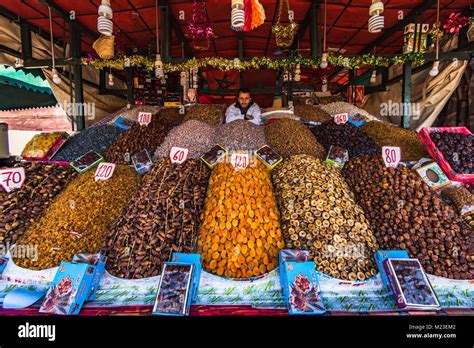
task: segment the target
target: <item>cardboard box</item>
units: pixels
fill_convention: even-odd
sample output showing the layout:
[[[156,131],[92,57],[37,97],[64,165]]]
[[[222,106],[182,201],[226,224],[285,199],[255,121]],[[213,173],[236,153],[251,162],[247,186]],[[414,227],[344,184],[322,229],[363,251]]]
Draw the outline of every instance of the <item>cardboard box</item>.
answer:
[[[100,281],[100,280],[104,273],[107,260],[107,257],[99,253],[95,254],[76,254],[73,256],[72,263],[83,263],[88,264],[94,267],[93,279],[90,292],[88,297],[86,301],[90,302],[95,300],[95,298]]]
[[[172,262],[176,263],[189,264],[193,264],[194,266],[193,274],[192,279],[192,286],[190,296],[192,302],[196,302],[197,300],[198,293],[200,281],[200,277],[202,268],[201,259],[201,254],[191,254],[177,253],[173,253],[172,258]]]
[[[104,160],[103,156],[94,151],[91,150],[74,161],[70,163],[70,166],[74,168],[77,172],[82,173],[86,172],[87,171]]]
[[[451,182],[446,175],[442,170],[438,164],[434,162],[428,164],[416,169],[417,172],[427,185],[434,190],[436,190],[447,185],[451,183]]]
[[[59,267],[51,286],[47,293],[39,311],[43,313],[49,313],[65,315],[78,314],[89,295],[92,284],[94,272],[94,267],[88,264],[82,263],[75,264],[68,262],[62,262]]]
[[[224,158],[227,152],[226,148],[218,144],[214,145],[209,151],[202,156],[201,155],[201,160],[208,166],[212,169],[215,164],[219,162],[222,158]]]
[[[157,315],[183,316],[189,314],[189,312],[191,301],[190,292],[192,288],[192,280],[194,268],[194,264],[166,262],[163,267],[163,270],[158,287],[157,295],[153,309],[152,314]]]
[[[259,160],[261,161],[271,170],[277,166],[282,160],[282,157],[267,145],[265,145],[256,151],[256,155]]]
[[[134,123],[135,125],[135,122],[128,119],[124,117],[120,116],[114,122],[114,126],[121,129],[125,130],[129,130]]]
[[[305,262],[310,260],[310,256],[309,251],[305,250],[301,250],[281,249],[279,252],[279,262],[280,280],[281,284],[287,283],[286,273],[281,271],[284,269],[284,263],[289,261],[300,262]],[[286,288],[282,286],[282,291],[285,298],[288,297],[286,293]]]
[[[418,259],[411,259],[403,258],[399,259],[389,258],[384,261],[383,265],[387,276],[391,291],[396,300],[397,305],[400,309],[409,310],[435,310],[440,309],[440,305],[436,295],[422,266]]]
[[[283,263],[283,267],[280,271],[280,275],[285,274],[281,279],[281,283],[285,299],[288,305],[288,313],[294,315],[310,315],[323,314],[325,309],[315,268],[314,262],[310,261],[304,262],[287,261]]]
[[[3,256],[1,257],[0,258],[0,276],[1,276],[6,267],[9,260],[9,258]]]
[[[388,258],[398,258],[396,259],[407,258],[408,260],[409,256],[408,253],[404,250],[379,250],[375,252],[374,257],[377,266],[379,270],[384,287],[390,292],[390,288],[385,270],[383,266],[383,262]]]

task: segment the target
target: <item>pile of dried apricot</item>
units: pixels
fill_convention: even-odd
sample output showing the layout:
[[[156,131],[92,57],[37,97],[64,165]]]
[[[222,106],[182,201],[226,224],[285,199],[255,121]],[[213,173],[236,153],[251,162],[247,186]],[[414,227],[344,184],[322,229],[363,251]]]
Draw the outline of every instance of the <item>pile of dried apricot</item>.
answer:
[[[279,215],[268,169],[258,161],[252,161],[253,165],[237,172],[228,160],[226,162],[217,164],[213,169],[209,183],[206,200],[205,210],[202,214],[198,246],[198,253],[202,254],[204,268],[217,275],[235,278],[245,278],[259,276],[274,269],[278,263],[278,253],[284,246],[279,223]]]

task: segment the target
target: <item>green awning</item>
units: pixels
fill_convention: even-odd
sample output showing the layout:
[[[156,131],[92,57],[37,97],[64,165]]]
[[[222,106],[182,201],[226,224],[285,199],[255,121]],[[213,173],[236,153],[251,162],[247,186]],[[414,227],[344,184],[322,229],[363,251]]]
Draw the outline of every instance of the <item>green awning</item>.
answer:
[[[53,93],[50,87],[41,70],[42,69],[16,69],[10,66],[0,65],[0,84],[6,84],[11,85],[29,90],[34,92],[52,95]]]

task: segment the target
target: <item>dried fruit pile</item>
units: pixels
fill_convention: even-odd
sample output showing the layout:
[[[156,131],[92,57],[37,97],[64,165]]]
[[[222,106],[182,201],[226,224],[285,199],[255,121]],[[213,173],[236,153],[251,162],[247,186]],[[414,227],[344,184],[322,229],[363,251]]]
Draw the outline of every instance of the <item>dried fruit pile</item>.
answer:
[[[160,120],[160,116],[153,115],[151,123],[146,126],[142,126],[137,123],[134,125],[126,132],[104,152],[105,157],[107,161],[119,164],[129,164],[129,158],[141,150],[147,149],[151,156],[155,150],[163,141],[170,128],[168,124]]]
[[[184,110],[180,113],[181,107],[166,107],[161,109],[159,113],[160,118],[171,126],[176,126],[180,125],[183,121],[185,114]]]
[[[17,242],[21,245],[38,245],[38,259],[28,258],[15,258],[15,263],[21,267],[38,270],[58,266],[61,261],[72,260],[73,255],[77,253],[95,253],[99,251],[104,242],[104,236],[112,222],[117,218],[135,191],[139,183],[139,178],[133,168],[117,165],[111,179],[104,181],[95,182],[93,177],[95,173],[94,169],[78,177],[67,186],[45,212],[38,221],[32,224],[26,232]]]
[[[428,273],[449,278],[462,279],[474,279],[474,256],[470,247],[472,240],[472,233],[452,208],[441,200],[422,180],[416,172],[404,166],[398,166],[397,169],[386,168],[381,158],[357,158],[346,163],[343,172],[344,177],[354,192],[357,202],[361,205],[369,219],[379,246],[383,249],[406,249],[411,257],[418,258]]]
[[[212,172],[207,193],[205,210],[202,216],[202,224],[199,231],[198,252],[202,254],[204,268],[217,275],[235,278],[246,278],[261,275],[274,269],[278,263],[278,251],[284,247],[281,235],[278,210],[274,197],[269,172],[259,161],[255,161],[256,165],[237,172],[230,163],[218,163]]]
[[[76,171],[70,167],[66,167],[58,165],[45,165],[38,163],[23,163],[15,165],[15,167],[25,167],[26,179],[21,189],[14,189],[9,194],[0,188],[0,244],[11,245],[15,243],[24,233],[27,229],[48,207],[54,199],[76,175]]]
[[[112,125],[104,125],[86,129],[67,139],[67,141],[56,154],[53,158],[54,161],[60,161],[71,162],[88,152],[92,150],[102,154],[124,131]]]
[[[363,280],[374,276],[377,272],[373,259],[373,253],[378,248],[374,236],[362,210],[355,202],[352,193],[344,181],[338,170],[314,157],[305,155],[297,155],[286,160],[276,168],[273,178],[281,214],[281,222],[283,235],[287,249],[301,249],[310,251],[318,270],[339,279],[354,280]]]
[[[171,164],[168,159],[162,159],[153,165],[150,172],[143,176],[141,187],[121,216],[115,222],[107,235],[106,245],[109,249],[107,269],[113,275],[121,278],[136,279],[154,276],[161,274],[163,263],[169,261],[173,252],[193,253],[198,234],[199,216],[204,205],[204,199],[209,176],[209,171],[203,161],[193,160],[188,160],[182,164]]]
[[[186,114],[183,121],[192,120],[196,120],[207,123],[214,126],[222,124],[224,119],[225,105],[215,104],[195,104],[186,109]]]
[[[430,157],[423,144],[415,131],[395,126],[390,124],[377,121],[370,122],[366,122],[362,127],[362,130],[381,147],[384,146],[397,146],[401,148],[402,154],[402,161],[418,161],[421,157]]]
[[[254,124],[245,120],[237,120],[230,123],[224,124],[216,128],[215,142],[223,146],[228,150],[241,150],[248,151],[257,150],[265,144],[265,136],[263,127]]]
[[[322,159],[326,157],[326,152],[322,145],[318,143],[318,142],[311,132],[308,127],[296,121],[287,119],[279,119],[265,126],[265,133],[267,144],[274,150],[284,158],[299,154],[305,154],[314,156]]]
[[[329,114],[321,108],[316,106],[310,105],[294,105],[294,114],[299,117],[302,121],[309,122],[319,122],[323,123],[325,122],[332,121],[333,119],[330,114]]]
[[[206,123],[194,120],[189,120],[176,127],[173,128],[168,134],[161,145],[156,149],[155,158],[168,157],[172,147],[179,147],[189,149],[188,158],[198,159],[215,145],[214,132],[215,134],[215,127],[211,126]]]
[[[343,125],[339,125],[333,122],[328,122],[312,128],[312,132],[316,137],[318,142],[322,144],[327,151],[332,146],[330,145],[341,147],[348,150],[350,158],[362,156],[373,156],[381,154],[381,147],[378,145],[363,132],[360,128],[348,123]]]
[[[452,185],[443,189],[441,193],[443,198],[448,201],[448,203],[452,205],[458,213],[468,224],[474,230],[474,194],[469,191],[466,187],[462,186],[456,186]]]
[[[474,174],[474,135],[470,134],[464,134],[448,132],[437,132],[431,134],[431,138],[452,168],[456,173],[463,174]]]

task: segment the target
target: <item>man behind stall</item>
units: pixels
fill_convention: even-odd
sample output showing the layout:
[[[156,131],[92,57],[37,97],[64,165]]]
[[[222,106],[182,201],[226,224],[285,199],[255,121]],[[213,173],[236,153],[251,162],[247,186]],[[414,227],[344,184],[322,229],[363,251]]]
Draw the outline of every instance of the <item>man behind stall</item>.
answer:
[[[229,106],[226,111],[226,123],[229,123],[233,121],[242,119],[247,120],[259,126],[261,122],[261,111],[259,106],[254,102],[252,100],[249,90],[245,88],[241,88],[238,92],[238,97],[237,101]]]

